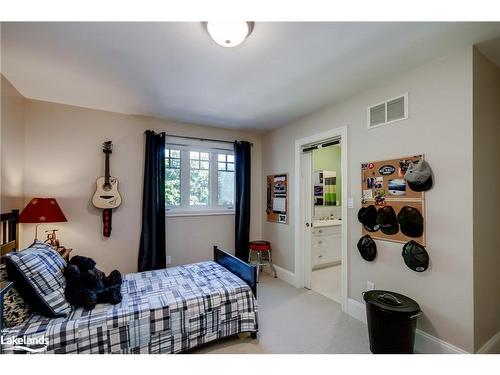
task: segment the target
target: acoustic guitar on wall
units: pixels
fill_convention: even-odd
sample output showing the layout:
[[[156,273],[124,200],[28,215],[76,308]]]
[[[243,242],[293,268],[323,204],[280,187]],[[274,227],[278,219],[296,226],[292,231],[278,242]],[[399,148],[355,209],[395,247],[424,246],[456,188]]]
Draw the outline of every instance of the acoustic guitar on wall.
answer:
[[[103,209],[103,234],[105,237],[109,237],[111,230],[111,219],[112,209],[120,206],[122,202],[122,198],[118,190],[118,186],[119,184],[118,179],[110,175],[110,156],[112,152],[112,141],[103,142],[103,152],[105,155],[105,175],[100,177],[96,181],[96,190],[93,196],[92,201],[93,205],[98,208]]]

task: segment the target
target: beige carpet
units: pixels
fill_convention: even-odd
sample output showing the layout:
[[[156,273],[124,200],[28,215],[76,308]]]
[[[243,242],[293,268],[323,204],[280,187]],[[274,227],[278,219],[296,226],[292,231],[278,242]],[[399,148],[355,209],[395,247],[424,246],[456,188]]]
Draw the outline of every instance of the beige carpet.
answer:
[[[339,303],[341,302],[341,264],[333,266],[312,271],[311,276],[311,289],[316,292],[322,295]]]
[[[366,326],[357,320],[341,312],[341,305],[315,292],[304,289],[297,289],[282,281],[268,276],[262,275],[258,290],[259,316],[260,331],[256,340],[251,339],[248,335],[244,334],[210,343],[191,351],[191,353],[235,354],[256,353],[305,353],[309,354],[320,353],[369,353],[369,346]]]

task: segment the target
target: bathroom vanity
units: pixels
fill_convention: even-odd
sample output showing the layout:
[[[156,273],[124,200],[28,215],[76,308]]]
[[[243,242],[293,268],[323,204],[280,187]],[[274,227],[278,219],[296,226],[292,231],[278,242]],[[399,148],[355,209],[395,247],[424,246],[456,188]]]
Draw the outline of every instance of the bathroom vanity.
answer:
[[[312,260],[312,265],[313,269],[325,267],[338,264],[341,262],[341,220],[335,219],[328,219],[324,220],[313,220],[312,237],[312,246],[311,250]]]

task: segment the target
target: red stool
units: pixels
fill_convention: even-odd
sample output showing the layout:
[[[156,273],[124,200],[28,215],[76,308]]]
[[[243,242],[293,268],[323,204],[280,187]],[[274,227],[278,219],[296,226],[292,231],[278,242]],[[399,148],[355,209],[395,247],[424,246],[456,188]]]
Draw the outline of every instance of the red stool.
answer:
[[[261,240],[257,241],[253,241],[249,242],[249,257],[248,262],[257,266],[258,274],[258,279],[263,266],[269,265],[273,274],[275,278],[277,277],[275,268],[272,262],[271,251],[271,247],[270,242]]]

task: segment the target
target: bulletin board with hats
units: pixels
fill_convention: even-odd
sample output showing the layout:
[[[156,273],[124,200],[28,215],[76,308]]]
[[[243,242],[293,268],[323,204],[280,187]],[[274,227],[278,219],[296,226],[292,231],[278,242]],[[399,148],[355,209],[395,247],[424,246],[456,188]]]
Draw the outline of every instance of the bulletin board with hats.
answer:
[[[425,247],[425,193],[432,185],[432,171],[425,161],[423,154],[400,158],[362,163],[361,168],[361,185],[362,206],[358,213],[358,218],[362,225],[363,235],[368,235],[375,239],[403,243],[413,241]]]

